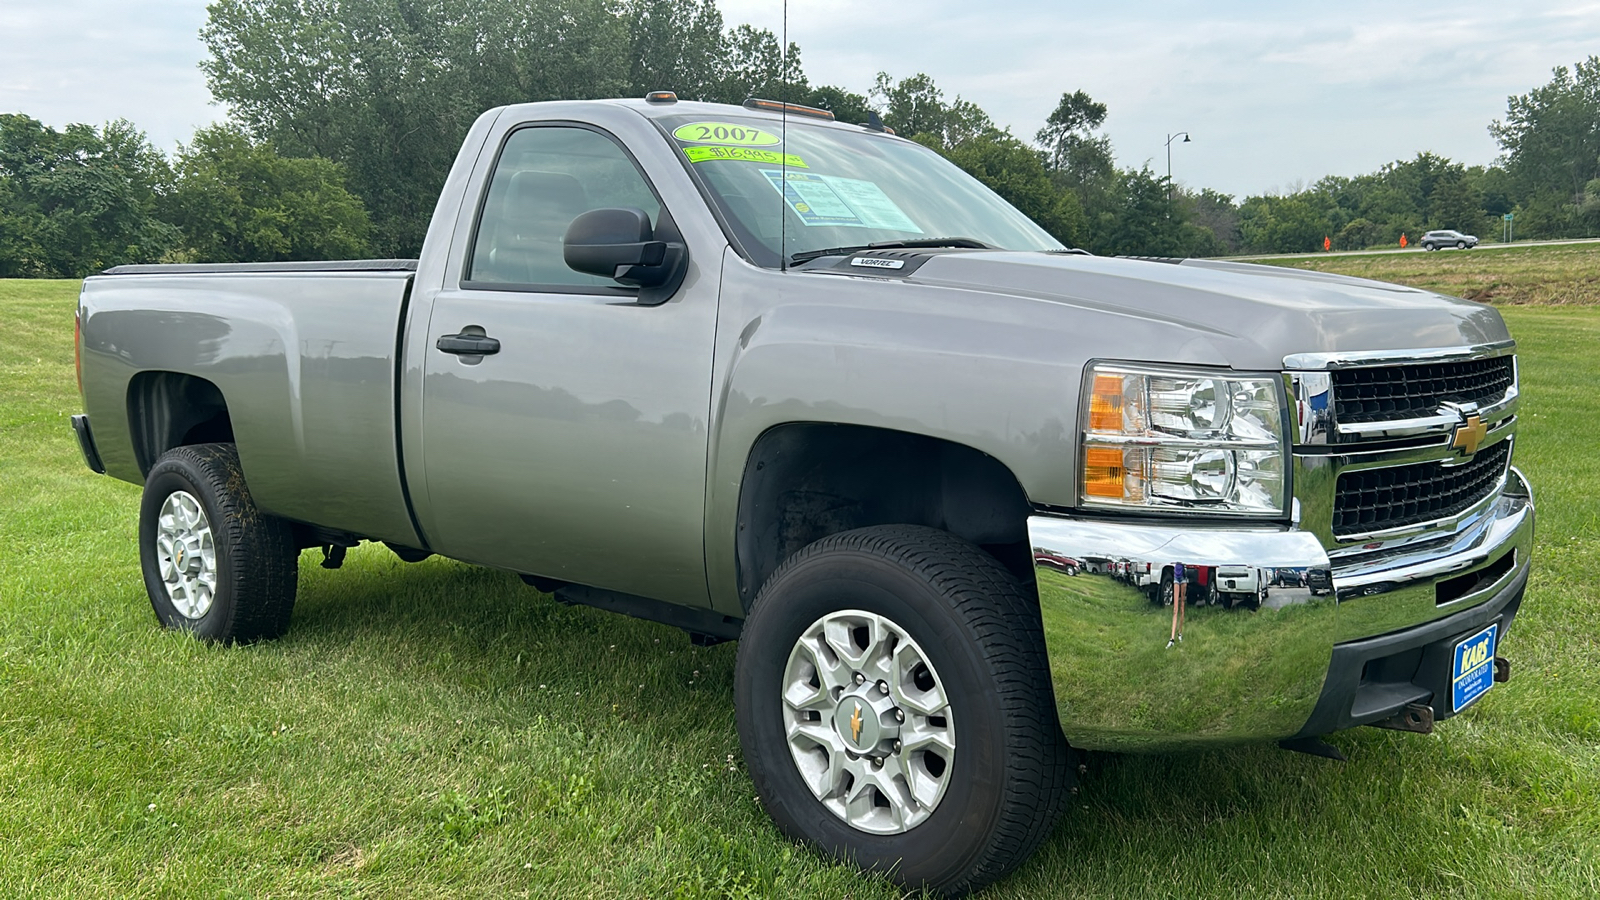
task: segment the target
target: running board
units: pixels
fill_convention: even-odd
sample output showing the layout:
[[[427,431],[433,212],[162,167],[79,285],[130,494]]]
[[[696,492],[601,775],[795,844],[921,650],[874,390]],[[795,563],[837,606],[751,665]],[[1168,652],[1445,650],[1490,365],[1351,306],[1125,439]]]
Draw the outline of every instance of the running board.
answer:
[[[744,620],[720,614],[708,609],[683,606],[629,594],[570,584],[565,584],[552,591],[555,599],[562,604],[588,606],[661,623],[679,628],[688,633],[691,642],[698,646],[709,646],[739,638]],[[533,576],[522,576],[531,585]]]

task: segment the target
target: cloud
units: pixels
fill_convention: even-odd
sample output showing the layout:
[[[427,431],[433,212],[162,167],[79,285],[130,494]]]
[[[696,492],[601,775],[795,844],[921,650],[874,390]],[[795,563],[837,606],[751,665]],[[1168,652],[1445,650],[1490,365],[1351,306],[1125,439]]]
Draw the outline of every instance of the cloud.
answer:
[[[139,0],[135,3],[104,0],[8,0],[0,10],[0,33],[6,36],[6,52],[0,56],[0,112],[22,112],[58,128],[73,122],[101,123],[116,118],[130,119],[158,145],[170,150],[178,140],[188,140],[194,129],[224,116],[223,110],[210,104],[210,97],[197,66],[204,52],[197,35],[205,19],[204,0]]]
[[[1195,140],[1173,151],[1173,174],[1182,182],[1244,196],[1331,174],[1356,174],[1427,149],[1472,164],[1490,163],[1497,151],[1486,126],[1504,113],[1506,97],[1545,83],[1552,67],[1582,60],[1600,48],[1600,3],[1575,0],[1537,11],[1491,0],[1466,0],[1444,7],[1357,0],[1324,8],[1251,0],[1222,4],[1172,0],[1134,5],[1033,0],[876,0],[793,0],[788,27],[812,79],[865,92],[879,70],[901,77],[925,71],[947,92],[975,102],[1021,137],[1032,137],[1062,92],[1084,89],[1111,108],[1107,126],[1121,164],[1166,169],[1165,135],[1188,130]],[[212,104],[197,65],[205,53],[196,35],[205,20],[204,0],[6,0],[0,18],[8,49],[0,59],[0,111],[22,111],[55,125],[127,117],[167,149],[225,112]],[[726,21],[782,30],[782,0],[720,0]]]
[[[1166,170],[1165,135],[1187,129],[1195,141],[1173,152],[1174,175],[1182,182],[1244,196],[1331,174],[1356,174],[1427,149],[1472,164],[1487,164],[1498,153],[1486,126],[1504,112],[1506,97],[1548,81],[1550,67],[1583,59],[1600,47],[1600,3],[1570,3],[1540,12],[1479,0],[1435,7],[1387,2],[1353,2],[1318,8],[1269,2],[1101,4],[995,0],[984,5],[942,0],[880,0],[868,10],[836,0],[798,0],[790,6],[789,28],[813,80],[864,90],[880,68],[898,77],[925,70],[948,92],[973,100],[1022,137],[1033,135],[1062,92],[1083,89],[1110,107],[1107,128],[1122,164]],[[778,29],[781,4],[772,0],[723,0],[726,18]]]

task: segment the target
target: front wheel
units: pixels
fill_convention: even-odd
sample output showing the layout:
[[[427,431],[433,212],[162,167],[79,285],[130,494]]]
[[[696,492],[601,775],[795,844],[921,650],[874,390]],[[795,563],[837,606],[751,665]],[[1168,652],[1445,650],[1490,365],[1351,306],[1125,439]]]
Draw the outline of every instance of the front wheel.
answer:
[[[1467,245],[1465,241],[1459,241],[1456,243],[1456,247],[1458,250],[1462,250],[1466,249]]]
[[[763,803],[784,833],[869,870],[884,871],[903,884],[955,895],[977,889],[1007,874],[1036,849],[1055,822],[1072,779],[1066,742],[1058,725],[1038,606],[1004,567],[976,547],[939,530],[912,526],[880,526],[832,535],[794,554],[764,585],[745,624],[739,648],[735,694],[738,728],[747,763]]]
[[[228,643],[246,643],[280,636],[287,628],[295,599],[298,570],[298,549],[289,523],[261,513],[252,502],[233,444],[202,444],[176,447],[162,455],[148,473],[141,503],[139,538],[143,576],[155,614],[163,627],[187,631],[202,639]]]

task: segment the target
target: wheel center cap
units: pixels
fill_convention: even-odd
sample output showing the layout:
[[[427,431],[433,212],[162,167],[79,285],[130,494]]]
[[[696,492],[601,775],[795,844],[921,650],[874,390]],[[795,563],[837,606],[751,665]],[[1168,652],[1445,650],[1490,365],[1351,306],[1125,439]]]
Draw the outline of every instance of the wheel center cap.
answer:
[[[851,746],[859,751],[864,751],[876,746],[881,736],[881,725],[877,720],[877,715],[871,706],[858,697],[846,696],[837,709],[834,722],[836,729],[847,745]]]
[[[892,720],[886,723],[886,716],[891,716],[895,705],[891,699],[869,684],[866,688],[853,691],[843,696],[836,710],[833,721],[836,730],[847,746],[859,753],[869,753],[880,748],[898,736],[899,728]]]
[[[186,550],[181,543],[175,548],[174,555],[174,562],[177,568],[184,569],[186,561]]]

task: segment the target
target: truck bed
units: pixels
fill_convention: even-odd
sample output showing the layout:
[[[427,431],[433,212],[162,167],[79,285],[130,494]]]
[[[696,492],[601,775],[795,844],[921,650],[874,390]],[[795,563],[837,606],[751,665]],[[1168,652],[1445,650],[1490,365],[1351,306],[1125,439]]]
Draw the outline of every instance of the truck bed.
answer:
[[[396,350],[416,265],[415,260],[364,260],[335,262],[120,266],[85,281],[82,298],[83,372],[85,402],[108,474],[140,482],[165,438],[161,429],[184,431],[190,423],[165,424],[159,410],[170,392],[216,389],[224,400],[244,471],[258,507],[274,515],[410,545],[419,544],[404,486],[396,437]],[[158,423],[155,429],[130,427],[130,412],[141,402],[158,411],[136,419]]]

